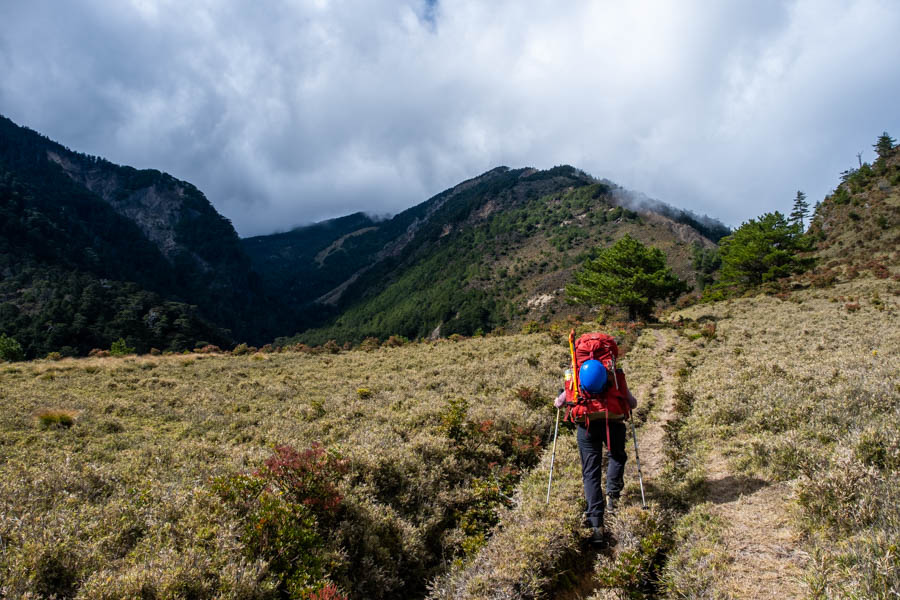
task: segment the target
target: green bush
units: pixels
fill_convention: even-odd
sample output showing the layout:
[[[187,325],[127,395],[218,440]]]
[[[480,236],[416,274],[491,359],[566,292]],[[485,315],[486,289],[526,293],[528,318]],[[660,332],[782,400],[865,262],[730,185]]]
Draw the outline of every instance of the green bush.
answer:
[[[722,239],[720,243],[720,252],[722,264],[721,282],[746,286],[755,286],[797,273],[801,273],[812,266],[813,260],[800,254],[812,250],[812,243],[809,237],[804,235],[797,223],[790,223],[780,212],[763,214],[758,220],[752,219],[742,225],[732,234]]]
[[[277,446],[272,456],[254,473],[223,476],[213,480],[213,491],[240,515],[243,526],[241,539],[249,558],[266,560],[270,571],[278,578],[280,587],[287,597],[296,598],[320,589],[325,584],[326,566],[332,558],[324,540],[342,500],[335,482],[347,468],[343,461],[327,452],[321,445],[315,444],[301,452],[289,446]]]
[[[24,360],[24,351],[18,341],[13,338],[0,333],[0,361],[19,361]]]
[[[538,333],[540,330],[540,324],[536,321],[529,321],[523,324],[521,332],[524,334],[529,334]]]
[[[468,411],[468,402],[463,398],[452,398],[447,400],[447,404],[440,418],[445,435],[456,442],[462,441],[466,435],[465,419]]]
[[[123,338],[119,338],[119,339],[112,343],[109,351],[112,356],[123,356],[135,353],[135,348],[127,346],[126,342]]]
[[[245,343],[239,343],[232,351],[232,355],[237,356],[249,354],[251,353],[250,347]]]
[[[274,573],[280,582],[281,589],[291,598],[299,597],[303,594],[313,592],[324,577],[323,556],[324,543],[317,530],[315,517],[307,507],[270,488],[262,477],[241,474],[217,479],[214,484],[214,490],[229,504],[237,509],[242,518],[243,528],[240,538],[249,559],[262,559],[267,561],[269,570]]]

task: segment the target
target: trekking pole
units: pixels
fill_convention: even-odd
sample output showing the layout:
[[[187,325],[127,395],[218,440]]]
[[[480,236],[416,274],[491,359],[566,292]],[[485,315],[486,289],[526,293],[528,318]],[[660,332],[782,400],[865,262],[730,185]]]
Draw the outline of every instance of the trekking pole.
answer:
[[[646,504],[642,474],[638,450],[638,445],[635,426],[634,424],[632,412],[629,410],[629,420],[631,424],[634,445],[636,462],[639,478],[642,501],[642,509],[647,510],[648,508]]]
[[[636,464],[638,470],[642,501],[642,509],[648,509],[645,499],[645,495],[639,456],[635,425],[634,424],[632,411],[629,407],[628,413],[632,431],[635,453]],[[618,380],[615,370],[616,369],[615,358],[612,359],[613,370],[613,376],[617,390],[619,389]]]
[[[553,471],[555,459],[555,453],[557,440],[559,420],[560,412],[560,408],[557,408],[556,424],[555,426],[553,446],[551,457],[550,473],[548,483],[547,495],[546,502],[549,506],[550,494],[552,482]]]

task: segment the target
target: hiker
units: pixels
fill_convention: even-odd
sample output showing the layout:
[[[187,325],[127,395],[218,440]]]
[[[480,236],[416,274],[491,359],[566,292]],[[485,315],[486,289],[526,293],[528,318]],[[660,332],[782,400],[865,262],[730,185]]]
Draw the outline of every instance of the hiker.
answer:
[[[605,544],[604,512],[614,513],[624,484],[624,468],[628,457],[625,451],[626,433],[625,418],[637,405],[637,400],[628,389],[624,372],[614,365],[619,351],[613,339],[603,334],[586,334],[573,344],[574,332],[570,336],[573,366],[578,370],[566,372],[566,389],[556,398],[554,405],[558,408],[567,406],[567,419],[575,423],[577,428],[577,437],[587,509],[584,514],[586,527],[593,529],[592,542],[597,545]],[[608,465],[605,500],[602,485],[602,457],[603,445],[607,445]],[[609,356],[609,360],[596,360],[594,356],[601,358]]]

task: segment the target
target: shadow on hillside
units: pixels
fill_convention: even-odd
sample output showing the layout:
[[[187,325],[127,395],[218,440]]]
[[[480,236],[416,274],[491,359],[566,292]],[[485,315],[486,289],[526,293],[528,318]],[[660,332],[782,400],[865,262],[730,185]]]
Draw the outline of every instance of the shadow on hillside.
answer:
[[[770,485],[767,481],[755,477],[751,477],[743,475],[728,475],[719,479],[705,481],[706,499],[715,504],[721,504],[737,500],[740,496],[754,493],[759,490]]]

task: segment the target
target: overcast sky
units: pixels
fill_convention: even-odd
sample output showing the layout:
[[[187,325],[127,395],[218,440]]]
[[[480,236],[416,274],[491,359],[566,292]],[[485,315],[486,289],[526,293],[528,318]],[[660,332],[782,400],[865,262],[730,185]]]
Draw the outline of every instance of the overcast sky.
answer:
[[[900,43],[900,1],[801,0],[797,2],[678,0],[652,2],[479,0],[246,1],[202,0],[3,0],[0,4],[0,113],[72,148],[122,164],[163,170],[197,185],[243,236],[267,233],[360,210],[376,214],[395,213],[497,165],[547,167],[567,163],[669,203],[713,216],[732,226],[770,210],[788,211],[798,188],[815,202],[835,187],[840,171],[857,164],[856,152],[873,161],[872,144],[883,129],[900,138]]]

